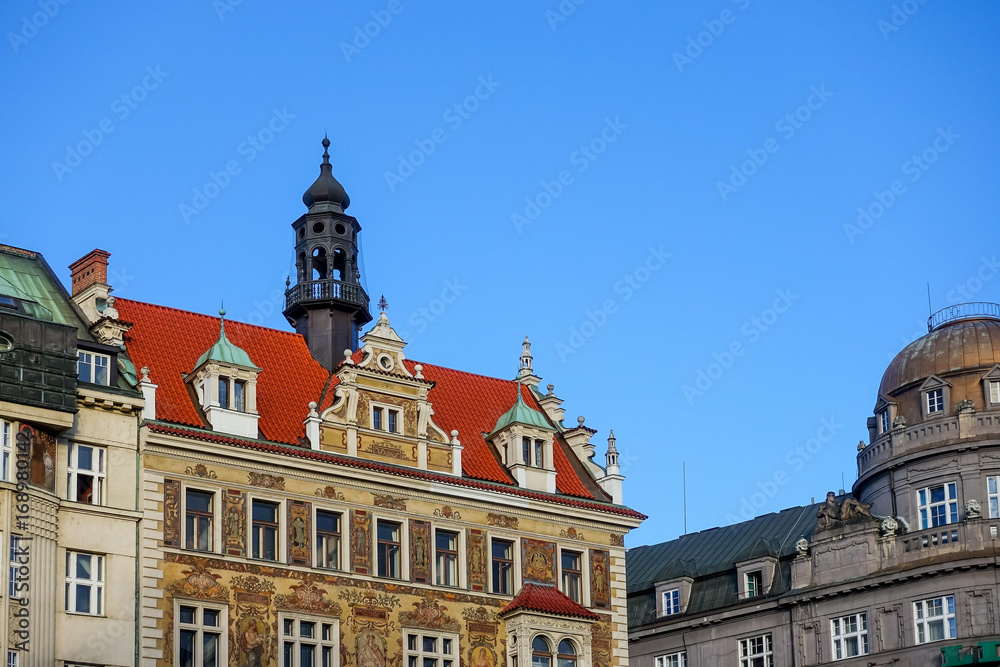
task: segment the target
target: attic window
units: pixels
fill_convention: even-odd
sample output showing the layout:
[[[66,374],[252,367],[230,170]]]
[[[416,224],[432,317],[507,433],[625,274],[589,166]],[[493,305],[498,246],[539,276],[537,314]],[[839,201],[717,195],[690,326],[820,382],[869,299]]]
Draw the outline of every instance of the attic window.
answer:
[[[1000,380],[990,380],[988,384],[989,394],[989,399],[991,404],[1000,404]]]
[[[886,408],[880,411],[878,416],[879,420],[879,433],[887,433],[890,429],[890,425],[889,412],[888,408]]]
[[[108,355],[80,351],[78,354],[78,381],[108,386],[110,383],[110,356]]]
[[[936,414],[944,411],[944,390],[941,388],[931,390],[926,393],[926,402],[927,414]]]
[[[220,376],[218,385],[219,389],[219,405],[223,408],[240,412],[245,412],[246,383],[242,380],[237,380],[224,376]]]
[[[759,596],[763,594],[763,578],[761,569],[745,573],[745,583],[746,597],[750,598]]]

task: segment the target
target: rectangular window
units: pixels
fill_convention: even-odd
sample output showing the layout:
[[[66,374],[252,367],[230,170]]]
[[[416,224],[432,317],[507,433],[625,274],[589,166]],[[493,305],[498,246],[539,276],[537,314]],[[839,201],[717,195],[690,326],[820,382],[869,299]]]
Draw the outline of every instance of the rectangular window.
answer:
[[[279,504],[255,499],[252,503],[252,558],[273,561],[277,560],[279,522],[278,517]]]
[[[341,565],[340,553],[341,533],[341,517],[338,513],[322,510],[316,510],[316,567],[332,569],[340,569]]]
[[[990,380],[989,383],[989,394],[991,404],[996,404],[1000,403],[1000,380]]]
[[[378,557],[378,576],[390,578],[401,578],[400,557],[401,546],[400,539],[400,525],[395,523],[379,521],[377,525]]]
[[[185,548],[203,551],[213,551],[213,542],[214,494],[209,492],[190,489],[185,493]]]
[[[339,631],[335,625],[327,620],[315,618],[302,618],[283,616],[280,622],[282,632],[281,667],[333,667],[338,651]]]
[[[10,481],[14,479],[12,472],[12,466],[14,462],[13,445],[11,428],[11,424],[4,420],[0,420],[0,452],[2,457],[2,461],[0,469],[0,480],[5,481]]]
[[[220,407],[227,409],[229,408],[229,378],[220,375],[218,382],[218,398]]]
[[[392,433],[398,433],[397,422],[399,414],[397,410],[393,410],[389,409],[387,412],[387,421],[388,431]]]
[[[406,639],[404,653],[404,667],[456,667],[458,663],[457,647],[458,643],[458,637],[405,630]]]
[[[687,667],[686,652],[682,651],[662,656],[658,656],[656,659],[656,667]]]
[[[491,544],[493,593],[503,595],[513,595],[513,558],[514,546],[512,542],[504,540],[494,539]]]
[[[879,413],[880,433],[887,433],[890,429],[889,410],[885,409]]]
[[[19,652],[17,651],[9,650],[8,653],[7,663],[7,667],[19,667]]]
[[[233,384],[233,402],[232,409],[239,412],[245,412],[245,382],[241,380],[236,380]]]
[[[921,529],[931,528],[958,522],[957,483],[948,483],[918,490],[918,505]]]
[[[522,439],[522,462],[526,465],[530,465],[530,455],[531,443],[530,438],[524,437]]]
[[[747,572],[744,574],[745,582],[746,598],[750,598],[759,596],[764,594],[763,587],[762,571],[756,570],[757,571]]]
[[[103,614],[103,590],[104,582],[103,563],[104,557],[98,555],[67,551],[66,558],[65,611],[73,613],[86,614],[99,616]]]
[[[534,453],[533,466],[540,468],[545,468],[543,442],[542,440],[534,440]]]
[[[108,355],[79,351],[78,354],[78,381],[108,386],[110,383],[110,358]]]
[[[15,535],[10,535],[9,572],[9,597],[13,599],[17,599],[21,597],[21,592],[27,589],[27,585],[26,576],[21,574],[21,565],[27,566],[27,560],[20,552],[20,537]]]
[[[739,640],[740,667],[773,667],[773,658],[771,637],[770,633],[758,636]]]
[[[105,476],[105,450],[101,448],[77,444],[70,442],[68,446],[67,491],[67,499],[85,504],[104,505],[103,495]]]
[[[383,408],[379,407],[372,407],[372,428],[377,430],[381,430],[383,422]]]
[[[869,648],[867,618],[866,613],[860,613],[831,619],[831,634],[833,642],[833,659],[837,660],[869,654]]]
[[[679,589],[671,589],[663,593],[663,615],[671,615],[680,613],[679,593]]]
[[[186,601],[178,606],[177,621],[177,643],[176,658],[180,667],[222,667],[227,664],[225,643],[222,639],[225,625],[224,610]],[[266,637],[265,630],[258,629],[256,622],[247,623],[245,629],[241,628],[242,634],[236,641],[248,650],[262,649]]]
[[[943,596],[919,601],[914,603],[914,613],[916,628],[916,636],[918,644],[957,638],[954,598],[953,596]]]
[[[997,476],[987,477],[989,512],[989,518],[993,519],[1000,518],[1000,477]]]
[[[578,603],[582,602],[581,595],[581,583],[582,579],[581,554],[576,552],[563,551],[561,555],[562,575],[562,589],[565,594],[574,601]]]
[[[939,413],[944,411],[944,393],[943,389],[935,389],[927,392],[926,395],[926,400],[927,414],[932,414]]]
[[[458,567],[458,533],[438,530],[435,533],[435,553],[436,583],[440,586],[457,587],[459,582]]]

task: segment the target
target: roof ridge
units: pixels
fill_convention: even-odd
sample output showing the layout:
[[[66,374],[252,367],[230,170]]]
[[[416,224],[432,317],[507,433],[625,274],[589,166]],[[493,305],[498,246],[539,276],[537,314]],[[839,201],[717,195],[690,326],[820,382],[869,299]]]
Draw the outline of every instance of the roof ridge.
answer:
[[[198,312],[170,306],[166,306],[124,297],[115,297],[117,303],[123,302],[137,304],[144,306],[191,315],[215,321],[219,319],[218,315],[213,316]],[[298,333],[250,323],[235,319],[228,319],[227,322],[231,324],[235,324],[294,337],[302,337]]]

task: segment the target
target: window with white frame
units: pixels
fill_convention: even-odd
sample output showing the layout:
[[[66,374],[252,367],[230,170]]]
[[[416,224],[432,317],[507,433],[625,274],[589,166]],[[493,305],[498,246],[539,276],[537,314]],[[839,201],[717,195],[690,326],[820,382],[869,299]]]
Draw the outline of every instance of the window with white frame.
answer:
[[[944,389],[942,388],[928,390],[925,395],[926,405],[926,412],[928,415],[942,413],[944,410]]]
[[[271,561],[277,561],[279,541],[278,537],[280,524],[279,519],[279,503],[255,499],[252,503],[252,558]]]
[[[953,639],[957,636],[954,596],[942,596],[914,602],[914,613],[917,643],[920,644],[947,639]]]
[[[687,667],[686,651],[682,651],[656,657],[656,667]]]
[[[880,433],[885,433],[889,431],[891,426],[889,416],[889,410],[890,409],[886,408],[880,411],[878,416],[879,422]]]
[[[491,543],[492,575],[492,592],[501,595],[513,595],[514,546],[511,541],[494,538]]]
[[[228,663],[226,659],[226,642],[222,640],[226,625],[226,607],[217,607],[191,601],[183,600],[178,603],[176,618],[177,627],[175,656],[180,667],[222,667]],[[242,627],[238,628],[240,635],[237,639],[238,643],[250,650],[263,646],[266,635],[257,625],[257,619],[251,619]]]
[[[679,589],[671,589],[663,592],[663,615],[671,615],[680,613],[680,593]]]
[[[341,569],[341,514],[334,512],[317,509],[315,522],[316,566],[320,568]]]
[[[66,551],[65,611],[72,613],[94,615],[99,616],[103,615],[104,563],[104,557],[94,554]]]
[[[918,506],[921,530],[958,522],[957,484],[953,482],[918,490]]]
[[[458,635],[432,633],[419,630],[405,629],[405,647],[404,651],[405,667],[455,667],[458,663]]]
[[[745,591],[747,599],[748,598],[756,597],[764,594],[763,585],[763,575],[761,569],[744,573]]]
[[[215,493],[196,489],[186,489],[185,496],[185,548],[203,551],[213,551],[214,538],[214,517]]]
[[[338,652],[339,631],[337,625],[328,619],[310,617],[288,616],[282,615],[279,626],[282,628],[281,649],[282,660],[281,667],[334,667]]]
[[[385,521],[377,521],[377,576],[398,579],[402,577],[401,566],[401,526],[397,523]]]
[[[457,533],[443,530],[435,530],[435,568],[436,584],[442,586],[457,587],[459,583],[458,561],[459,537]]]
[[[578,603],[582,603],[582,555],[578,552],[566,551],[562,551],[561,556],[561,570],[562,592],[566,594],[569,598]]]
[[[990,519],[1000,518],[1000,476],[992,476],[987,478],[988,494],[989,516]]]
[[[1000,380],[988,380],[988,393],[990,404],[1000,404]]]
[[[9,650],[7,656],[7,667],[19,667],[19,652],[14,650]]]
[[[543,636],[539,635],[532,640],[532,652],[531,667],[552,667],[552,658],[551,647],[547,638]]]
[[[399,408],[391,406],[373,404],[371,407],[371,427],[376,430],[380,430],[387,431],[391,433],[401,433],[401,412]]]
[[[91,352],[78,351],[78,381],[108,386],[110,383],[110,356]]]
[[[13,436],[10,422],[4,420],[0,420],[0,455],[2,459],[0,470],[0,480],[5,481],[13,481],[12,467],[14,458],[13,449]]]
[[[739,645],[740,667],[773,667],[773,661],[772,642],[770,633],[757,636],[745,638],[739,640]]]
[[[17,599],[21,597],[22,592],[27,590],[28,586],[27,577],[27,559],[25,554],[21,550],[21,537],[11,534],[9,548],[9,597],[13,599]]]
[[[68,446],[67,487],[67,499],[72,501],[89,504],[104,505],[105,467],[106,451],[102,448],[70,442]]]
[[[869,654],[869,648],[867,618],[867,613],[859,613],[835,618],[831,620],[831,630],[833,654],[833,659],[837,660]]]
[[[239,412],[245,412],[246,381],[240,380],[226,376],[219,376],[218,385],[219,403],[220,407]]]

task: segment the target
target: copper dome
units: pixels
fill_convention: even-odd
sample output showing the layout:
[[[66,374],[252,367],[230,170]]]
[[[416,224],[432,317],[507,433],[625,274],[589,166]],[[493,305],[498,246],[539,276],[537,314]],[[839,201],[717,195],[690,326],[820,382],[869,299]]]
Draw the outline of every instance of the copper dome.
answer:
[[[898,389],[934,374],[940,375],[963,370],[987,369],[1000,362],[1000,320],[993,317],[974,317],[945,322],[926,335],[911,343],[895,356],[884,373],[879,390],[881,395],[889,396]]]

